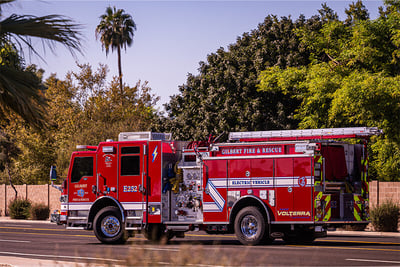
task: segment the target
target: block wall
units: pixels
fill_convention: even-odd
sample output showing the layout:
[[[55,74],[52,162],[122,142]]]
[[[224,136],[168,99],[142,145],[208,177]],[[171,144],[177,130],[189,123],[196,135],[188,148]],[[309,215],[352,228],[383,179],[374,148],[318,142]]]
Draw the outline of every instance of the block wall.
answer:
[[[61,195],[60,191],[50,185],[14,185],[18,193],[18,198],[22,198],[30,200],[32,204],[44,204],[49,206],[51,212],[56,209],[60,209],[60,204],[59,199]],[[8,216],[8,208],[9,204],[15,197],[15,192],[13,188],[9,185],[2,184],[0,187],[0,216]]]

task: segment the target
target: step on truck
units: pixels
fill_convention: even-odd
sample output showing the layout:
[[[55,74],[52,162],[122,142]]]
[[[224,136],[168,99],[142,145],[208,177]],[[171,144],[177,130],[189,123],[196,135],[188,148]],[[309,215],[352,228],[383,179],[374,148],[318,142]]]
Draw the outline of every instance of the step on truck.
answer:
[[[108,140],[95,146],[81,145],[72,154],[68,174],[61,188],[61,205],[59,223],[64,224],[67,229],[78,229],[93,230],[98,240],[104,243],[122,243],[136,233],[142,233],[151,241],[181,237],[188,231],[202,230],[210,234],[234,234],[241,243],[247,245],[267,244],[277,238],[290,242],[311,242],[316,238],[327,236],[327,227],[340,227],[346,225],[365,225],[369,223],[369,192],[367,142],[370,136],[382,133],[378,128],[356,127],[321,129],[245,132],[231,132],[227,142],[189,142],[172,140],[169,133],[139,132],[121,132],[117,141]],[[56,179],[55,167],[52,167],[51,178]]]

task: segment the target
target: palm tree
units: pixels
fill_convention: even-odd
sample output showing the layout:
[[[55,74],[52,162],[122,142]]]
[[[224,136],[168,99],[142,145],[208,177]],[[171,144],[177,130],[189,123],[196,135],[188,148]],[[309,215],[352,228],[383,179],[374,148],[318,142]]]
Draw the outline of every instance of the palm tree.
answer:
[[[101,22],[96,28],[96,38],[100,36],[100,40],[102,44],[103,49],[105,49],[107,56],[109,51],[110,45],[112,51],[117,50],[118,60],[119,79],[121,95],[123,94],[122,74],[121,59],[121,46],[126,50],[126,45],[130,46],[133,42],[134,31],[136,30],[136,25],[131,16],[131,15],[124,13],[125,11],[121,9],[116,10],[115,5],[113,8],[109,7],[106,9],[106,13],[100,16]]]
[[[32,38],[40,38],[46,47],[53,51],[56,43],[63,44],[74,56],[76,52],[81,52],[79,25],[74,23],[68,18],[58,15],[49,15],[40,17],[28,15],[19,15],[13,14],[6,18],[2,19],[2,9],[4,5],[16,1],[14,0],[0,0],[0,49],[1,53],[0,68],[0,116],[5,116],[10,112],[14,112],[20,116],[28,123],[33,126],[40,127],[44,125],[43,110],[46,102],[42,95],[40,88],[40,79],[33,73],[25,69],[23,65],[24,59],[23,46],[26,46],[30,54],[40,55],[34,48],[31,43]]]

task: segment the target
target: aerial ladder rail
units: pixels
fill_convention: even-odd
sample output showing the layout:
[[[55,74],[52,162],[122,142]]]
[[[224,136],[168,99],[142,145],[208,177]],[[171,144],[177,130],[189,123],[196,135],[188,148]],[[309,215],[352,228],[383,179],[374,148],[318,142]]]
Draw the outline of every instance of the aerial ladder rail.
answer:
[[[376,135],[382,134],[382,130],[381,130],[376,127],[349,127],[345,128],[335,128],[313,129],[291,130],[282,130],[260,131],[237,132],[233,132],[229,133],[229,141],[289,141],[304,140],[327,139],[354,138],[367,138],[371,136]]]

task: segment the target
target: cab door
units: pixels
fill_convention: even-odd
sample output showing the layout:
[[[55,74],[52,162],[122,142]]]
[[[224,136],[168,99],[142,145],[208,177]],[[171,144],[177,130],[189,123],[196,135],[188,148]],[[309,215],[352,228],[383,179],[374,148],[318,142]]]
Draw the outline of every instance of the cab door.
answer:
[[[71,165],[69,172],[70,186],[68,186],[68,191],[69,201],[68,201],[72,206],[76,202],[75,206],[80,205],[85,205],[82,203],[90,203],[95,201],[96,197],[96,191],[91,189],[96,186],[96,178],[95,174],[96,164],[96,159],[93,154],[90,154],[86,152],[76,153],[72,156]]]
[[[136,216],[143,216],[143,212],[145,209],[145,204],[147,173],[147,142],[131,142],[127,143],[123,143],[119,145],[119,176],[118,185],[119,199],[125,210],[130,210],[135,212]]]

